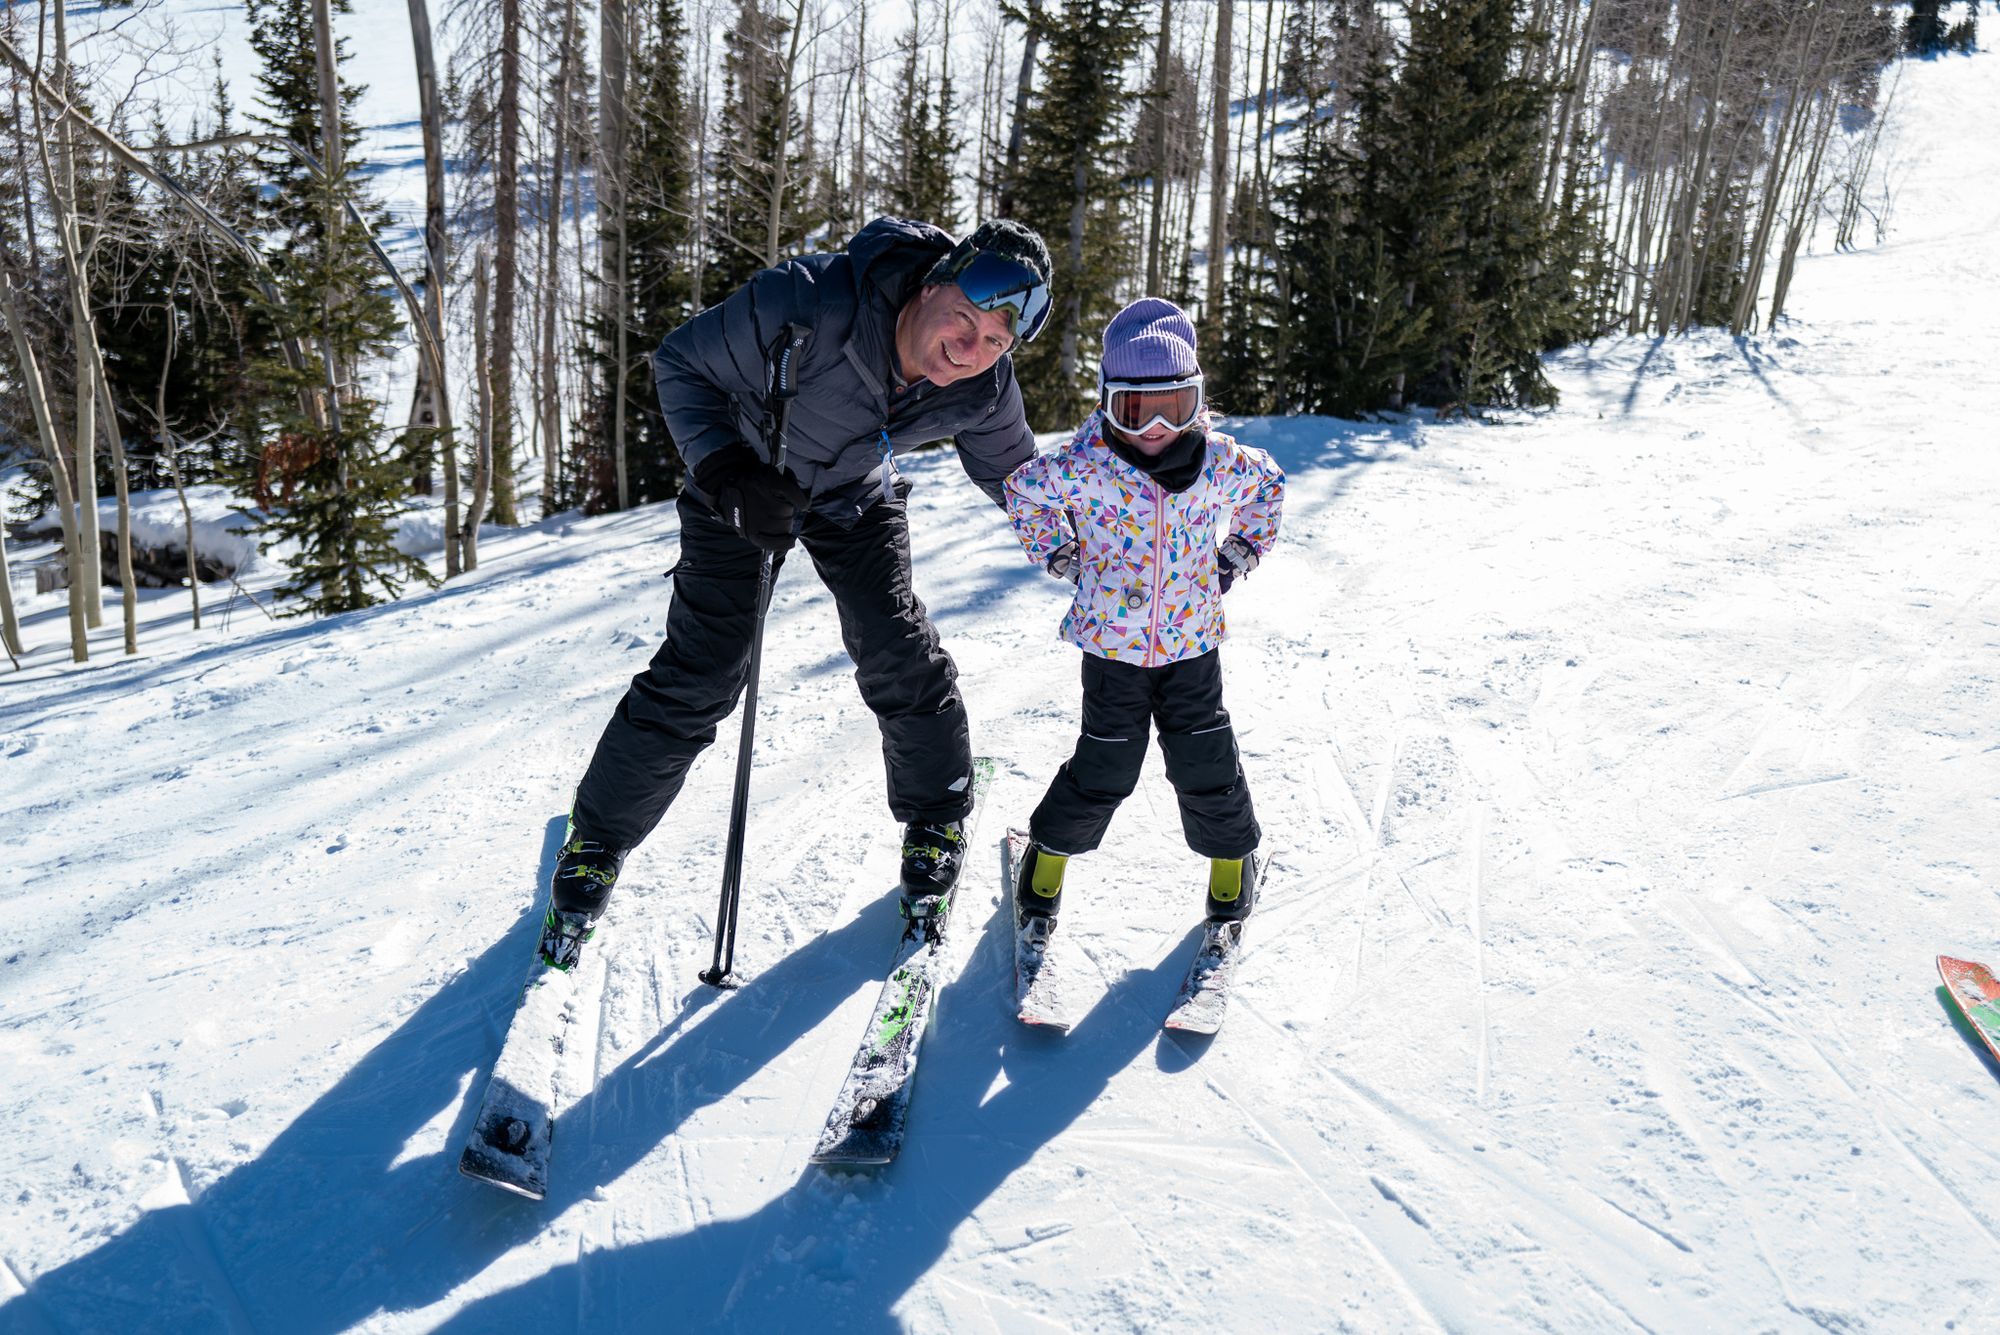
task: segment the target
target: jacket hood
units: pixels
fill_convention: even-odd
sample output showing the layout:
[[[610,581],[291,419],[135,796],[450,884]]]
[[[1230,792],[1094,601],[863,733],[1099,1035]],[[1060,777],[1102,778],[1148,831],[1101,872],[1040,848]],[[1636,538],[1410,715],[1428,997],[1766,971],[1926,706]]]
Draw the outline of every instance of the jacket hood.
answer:
[[[851,240],[846,249],[853,265],[857,288],[875,287],[885,292],[897,306],[907,299],[921,279],[954,244],[949,234],[931,224],[894,217],[881,217],[865,225]]]

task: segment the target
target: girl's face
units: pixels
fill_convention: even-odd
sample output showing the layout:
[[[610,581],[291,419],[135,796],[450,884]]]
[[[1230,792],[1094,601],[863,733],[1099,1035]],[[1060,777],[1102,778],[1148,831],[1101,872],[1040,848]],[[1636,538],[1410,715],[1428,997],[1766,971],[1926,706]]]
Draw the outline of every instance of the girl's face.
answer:
[[[1158,457],[1179,434],[1164,424],[1156,422],[1144,432],[1136,435],[1114,425],[1110,427],[1122,439],[1148,458]]]

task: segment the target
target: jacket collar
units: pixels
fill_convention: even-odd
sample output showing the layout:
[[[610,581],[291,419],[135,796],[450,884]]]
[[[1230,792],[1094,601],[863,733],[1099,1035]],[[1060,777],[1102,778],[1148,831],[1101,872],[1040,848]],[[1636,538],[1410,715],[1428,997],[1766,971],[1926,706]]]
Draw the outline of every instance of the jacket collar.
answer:
[[[1105,421],[1103,412],[1100,408],[1093,416],[1090,423],[1095,439],[1128,468],[1171,493],[1185,492],[1200,478],[1207,460],[1207,433],[1200,425],[1181,434],[1159,456],[1150,458],[1118,438]]]

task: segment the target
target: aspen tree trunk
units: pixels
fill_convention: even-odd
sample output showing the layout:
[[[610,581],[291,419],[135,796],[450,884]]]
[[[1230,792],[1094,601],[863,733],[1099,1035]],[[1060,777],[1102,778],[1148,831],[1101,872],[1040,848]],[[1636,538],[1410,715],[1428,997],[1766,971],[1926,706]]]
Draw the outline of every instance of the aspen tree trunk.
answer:
[[[1021,150],[1024,142],[1025,114],[1033,86],[1034,69],[1041,33],[1041,0],[1029,0],[1023,55],[1016,86],[1013,116],[996,212],[1003,217],[1012,216],[1014,195],[1018,185]]]
[[[518,277],[521,31],[521,0],[501,0],[499,123],[495,178],[495,226],[488,392],[491,398],[490,440],[494,464],[490,481],[494,521],[507,526],[518,522],[513,481],[514,351]]]
[[[427,264],[423,318],[430,331],[430,345],[421,359],[430,398],[431,423],[442,446],[446,579],[460,573],[458,561],[459,485],[448,382],[442,360],[445,290],[448,257],[442,107],[438,88],[427,0],[408,0],[419,95],[426,184],[425,235]]]
[[[95,385],[94,325],[88,303],[88,286],[81,269],[83,258],[76,228],[75,136],[66,118],[59,124],[52,146],[36,102],[36,116],[50,205],[56,224],[67,274],[75,342],[74,475],[80,513],[80,564],[70,566],[71,585],[82,587],[88,625],[94,629],[102,625],[102,546],[96,474],[97,395]],[[50,7],[53,31],[54,81],[65,97],[75,96],[66,33],[66,0],[52,0]]]
[[[1165,212],[1167,122],[1169,90],[1167,72],[1171,51],[1172,0],[1161,0],[1161,23],[1155,51],[1155,79],[1154,90],[1156,98],[1152,151],[1154,162],[1148,239],[1146,293],[1157,296],[1161,291],[1163,239],[1162,234]]]
[[[11,573],[7,554],[4,524],[0,524],[0,638],[17,672],[21,667],[19,657],[24,652],[11,587]]]
[[[763,261],[765,267],[773,267],[778,261],[784,211],[784,201],[788,184],[789,126],[797,83],[798,60],[805,28],[805,0],[795,0],[789,47],[784,64],[784,79],[778,114],[778,136],[772,171]]]
[[[867,173],[865,152],[869,134],[868,70],[867,3],[863,0],[857,10],[857,117],[854,141],[851,186],[854,192],[853,216],[859,219],[866,214]]]
[[[610,428],[618,510],[631,507],[627,452],[627,332],[630,322],[626,273],[626,183],[629,171],[627,93],[629,53],[627,0],[602,0],[599,38],[599,143],[596,171],[602,318],[600,336],[609,340],[603,356],[613,369]]]
[[[626,301],[627,291],[626,266],[629,253],[628,216],[622,209],[616,227],[618,308],[619,318],[614,330],[615,395],[617,403],[613,441],[618,505],[621,511],[631,507],[628,456],[628,415],[626,407],[632,363],[629,347],[630,319]]]
[[[851,158],[851,145],[848,135],[851,116],[851,102],[862,73],[863,66],[857,45],[853,58],[845,67],[835,111],[835,123],[832,143],[827,155],[828,165],[828,187],[826,207],[829,214],[845,219],[857,218],[858,212],[847,207],[856,198],[854,183],[843,175]],[[848,48],[842,47],[842,55],[846,54]]]
[[[980,79],[979,116],[977,135],[977,167],[975,179],[974,224],[989,215],[988,201],[993,195],[991,188],[996,185],[992,151],[997,133],[995,122],[995,110],[1003,93],[997,83],[999,36],[997,32],[984,48]]]
[[[133,566],[130,497],[126,455],[122,432],[119,427],[101,362],[96,369],[100,419],[107,426],[117,507],[117,557],[121,591],[121,608],[124,652],[129,656],[137,653],[136,624],[136,584]]]
[[[29,272],[39,272],[42,266],[39,248],[37,220],[30,186],[31,174],[27,134],[16,134],[15,139],[16,167],[21,188],[19,201],[21,217],[18,225],[26,244]],[[0,14],[0,27],[4,27],[6,35],[4,39],[10,50],[18,38],[22,5],[8,5]],[[31,81],[26,78],[10,81],[13,123],[18,127],[29,123],[29,115],[23,104],[24,85]]]
[[[1222,330],[1222,295],[1226,279],[1226,259],[1230,172],[1228,145],[1229,114],[1232,73],[1234,0],[1217,0],[1214,84],[1212,102],[1210,199],[1206,277],[1203,296],[1203,323],[1212,340],[1219,341]]]
[[[177,341],[177,309],[170,302],[166,311],[167,341],[154,401],[157,443],[167,463],[183,516],[187,578],[192,605],[192,629],[200,630],[200,585],[196,555],[195,530],[179,464],[175,438],[167,422],[165,397]]]
[[[338,198],[338,185],[344,173],[344,152],[337,77],[337,66],[329,0],[312,0],[317,83],[321,107],[321,156],[326,194],[325,241],[329,270],[339,267],[339,234],[342,221]],[[328,422],[336,439],[342,434],[340,386],[347,368],[334,365],[331,341],[323,343],[323,360],[327,378]],[[322,320],[329,324],[333,292],[322,293]],[[340,482],[343,491],[346,487],[345,453],[343,449]]]
[[[81,537],[74,493],[67,470],[67,452],[50,408],[45,383],[26,331],[12,274],[0,267],[0,317],[4,317],[14,345],[22,385],[36,423],[38,441],[51,472],[57,500],[66,568],[69,577],[68,609],[73,661],[80,663],[89,660],[84,596],[78,582]]]
[[[20,630],[11,587],[11,572],[7,556],[5,526],[0,516],[0,643],[3,643],[16,670],[20,670],[19,656],[25,652],[20,635]],[[26,368],[22,367],[22,375],[26,376]]]
[[[696,208],[695,212],[694,247],[695,263],[691,266],[690,301],[696,312],[704,308],[704,282],[708,258],[708,237],[710,162],[707,148],[712,70],[712,38],[705,27],[699,42],[700,57],[697,67],[702,71],[699,110],[696,123],[698,128],[694,150]]]
[[[1269,207],[1268,188],[1270,177],[1266,161],[1266,121],[1271,95],[1272,34],[1275,26],[1274,15],[1267,12],[1263,35],[1260,76],[1253,146],[1254,173],[1257,184],[1257,202],[1261,211]],[[1266,238],[1260,237],[1258,243],[1263,246]]]
[[[568,0],[564,11],[558,55],[557,89],[548,206],[541,340],[541,403],[543,462],[542,517],[555,513],[560,431],[560,379],[556,346],[557,311],[561,289],[560,262],[565,156],[569,130],[570,83],[576,35],[576,0]]]
[[[1184,189],[1184,210],[1174,252],[1173,273],[1178,276],[1175,280],[1178,284],[1177,299],[1181,305],[1191,304],[1193,287],[1192,257],[1201,169],[1201,151],[1198,125],[1190,127],[1186,142],[1188,173]],[[1207,59],[1207,52],[1201,49],[1197,54],[1197,69]]]
[[[494,415],[496,406],[489,377],[489,280],[486,248],[483,243],[476,250],[474,265],[474,387],[477,417],[476,437],[477,442],[473,473],[472,494],[462,535],[464,571],[476,571],[478,533],[490,490],[494,468]]]
[[[1084,239],[1087,202],[1088,161],[1080,144],[1073,158],[1073,198],[1068,221],[1067,256],[1070,275],[1081,275],[1083,271]],[[1081,311],[1081,281],[1074,279],[1066,285],[1064,330],[1060,347],[1059,372],[1064,385],[1073,385],[1077,376]]]

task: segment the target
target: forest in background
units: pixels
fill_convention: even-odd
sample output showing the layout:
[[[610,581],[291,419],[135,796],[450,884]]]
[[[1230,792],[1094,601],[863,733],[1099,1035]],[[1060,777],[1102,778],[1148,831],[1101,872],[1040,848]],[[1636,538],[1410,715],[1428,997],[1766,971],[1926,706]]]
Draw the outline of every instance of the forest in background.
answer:
[[[1899,54],[1933,57],[1976,45],[1979,5],[1838,0],[1210,0],[958,0],[653,0],[452,0],[437,15],[409,0],[427,179],[419,246],[384,249],[395,228],[360,156],[352,43],[339,0],[249,0],[256,88],[232,88],[217,68],[197,106],[102,62],[59,0],[0,11],[0,317],[0,467],[10,466],[9,520],[55,511],[61,520],[73,656],[82,661],[107,578],[125,591],[126,652],[136,649],[130,533],[99,533],[97,497],[220,483],[237,495],[290,564],[286,610],[325,614],[367,606],[438,575],[392,543],[395,518],[424,496],[445,513],[444,579],[476,567],[479,524],[641,505],[679,490],[678,462],[653,405],[649,353],[667,330],[785,256],[836,247],[874,215],[898,213],[962,232],[982,217],[1016,216],[1042,231],[1056,257],[1055,318],[1015,359],[1032,421],[1044,431],[1071,425],[1091,403],[1097,333],[1118,305],[1148,291],[1181,301],[1197,316],[1212,398],[1229,413],[1465,412],[1551,403],[1543,352],[1614,332],[1759,331],[1781,318],[1800,254],[1879,240],[1894,198],[1878,156]],[[92,31],[147,32],[146,1],[91,12]],[[150,64],[191,63],[163,37]],[[20,652],[10,590],[0,630]]]

